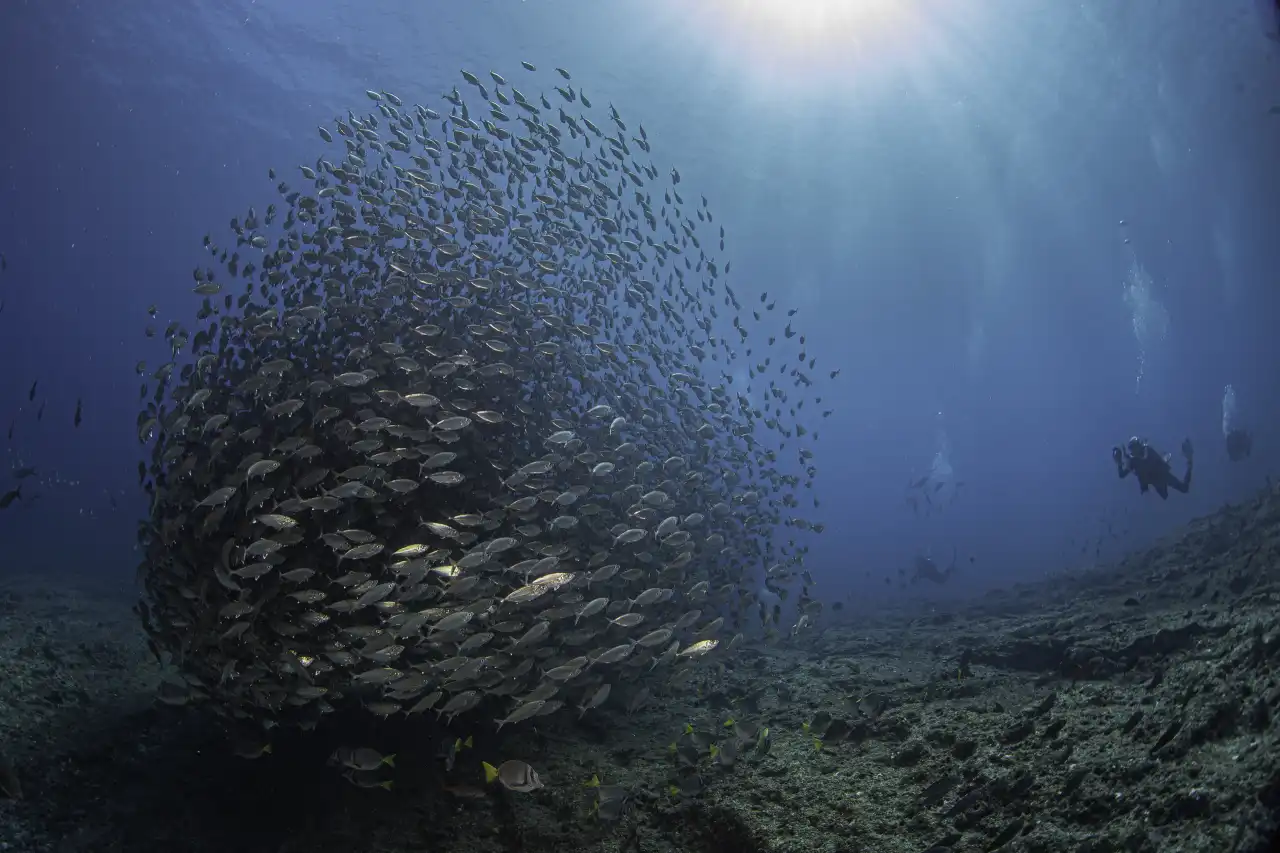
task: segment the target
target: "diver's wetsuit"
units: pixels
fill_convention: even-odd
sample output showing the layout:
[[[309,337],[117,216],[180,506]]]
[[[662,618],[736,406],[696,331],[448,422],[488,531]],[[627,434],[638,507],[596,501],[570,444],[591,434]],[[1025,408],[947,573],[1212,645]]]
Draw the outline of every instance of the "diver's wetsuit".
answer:
[[[1234,462],[1239,461],[1251,455],[1252,445],[1252,435],[1245,429],[1234,429],[1226,435],[1226,446],[1229,459]]]
[[[1167,499],[1170,488],[1182,493],[1188,493],[1191,481],[1192,469],[1191,454],[1186,452],[1187,470],[1184,478],[1178,479],[1173,473],[1168,461],[1150,445],[1143,445],[1139,453],[1135,454],[1127,449],[1122,453],[1118,447],[1113,450],[1113,457],[1116,461],[1119,478],[1123,478],[1132,473],[1137,477],[1142,493],[1146,493],[1149,488],[1154,488],[1162,499]],[[1189,447],[1189,443],[1184,443],[1184,451]]]

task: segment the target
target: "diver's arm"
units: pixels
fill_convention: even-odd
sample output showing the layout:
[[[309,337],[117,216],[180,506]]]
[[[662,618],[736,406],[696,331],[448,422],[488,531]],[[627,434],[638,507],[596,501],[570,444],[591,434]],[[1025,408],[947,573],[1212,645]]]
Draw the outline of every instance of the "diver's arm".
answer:
[[[1113,458],[1117,467],[1118,476],[1121,479],[1125,478],[1131,471],[1131,467],[1127,464],[1128,461],[1119,447],[1113,448]]]

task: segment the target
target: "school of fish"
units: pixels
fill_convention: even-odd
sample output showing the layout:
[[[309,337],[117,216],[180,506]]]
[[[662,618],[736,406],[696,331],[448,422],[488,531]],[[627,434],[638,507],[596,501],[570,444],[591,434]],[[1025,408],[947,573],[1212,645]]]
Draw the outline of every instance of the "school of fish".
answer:
[[[805,417],[821,410],[804,340],[766,297],[746,312],[712,251],[725,245],[706,200],[690,205],[677,189],[681,177],[651,164],[649,136],[610,107],[600,116],[564,70],[549,95],[527,96],[501,75],[464,72],[442,112],[375,90],[366,115],[351,112],[318,129],[328,153],[301,169],[297,186],[274,175],[282,202],[232,220],[228,242],[204,237],[209,263],[194,270],[195,333],[176,320],[165,329],[159,367],[142,363],[139,478],[150,497],[150,516],[139,524],[141,600],[137,608],[155,656],[167,666],[159,698],[173,704],[206,703],[243,732],[315,724],[341,706],[379,715],[487,716],[503,729],[566,709],[581,717],[621,694],[628,709],[687,684],[683,677],[716,661],[742,639],[786,634],[755,593],[763,585],[784,593],[804,572],[809,535],[823,527],[800,516],[816,475]],[[822,606],[804,590],[792,633],[810,623]],[[340,762],[354,773],[372,773],[380,763],[356,753]],[[517,773],[507,785],[536,785]]]

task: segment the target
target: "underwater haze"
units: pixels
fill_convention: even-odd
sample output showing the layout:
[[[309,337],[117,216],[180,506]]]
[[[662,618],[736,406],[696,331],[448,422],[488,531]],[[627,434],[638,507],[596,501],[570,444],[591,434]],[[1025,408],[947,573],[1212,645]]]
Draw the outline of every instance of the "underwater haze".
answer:
[[[1278,460],[1270,426],[1280,412],[1276,333],[1280,164],[1280,44],[1267,38],[1259,4],[983,2],[821,3],[530,0],[458,2],[14,2],[0,10],[5,114],[0,339],[6,369],[0,376],[8,465],[39,470],[0,518],[8,566],[129,579],[135,520],[147,506],[136,479],[136,375],[149,304],[162,324],[190,313],[190,269],[202,261],[201,236],[275,194],[268,167],[288,176],[320,151],[314,126],[359,105],[370,88],[425,102],[454,87],[459,67],[513,73],[521,60],[572,69],[596,97],[641,122],[690,192],[707,196],[726,230],[732,285],[749,307],[764,293],[798,310],[818,372],[842,371],[824,392],[815,496],[828,527],[807,561],[825,597],[905,595],[899,571],[919,555],[961,560],[952,588],[974,591],[1112,557],[1257,486]],[[1164,502],[1115,477],[1108,450],[1134,433],[1175,456],[1184,436],[1198,447],[1195,487]],[[1259,433],[1252,459],[1232,466],[1222,450],[1221,403],[1226,383],[1235,387],[1242,419]],[[905,484],[929,473],[942,440],[960,493],[911,509]]]
[[[1280,455],[1280,4],[1250,0],[2,0],[0,31],[0,851],[607,851],[611,853],[956,853],[1003,850],[1268,852],[1280,844],[1278,777]]]
[[[0,516],[9,564],[128,578],[134,519],[146,505],[136,483],[135,367],[149,304],[164,322],[186,311],[202,235],[274,192],[266,173],[316,158],[315,125],[361,102],[368,87],[423,101],[454,86],[458,68],[509,70],[522,59],[574,69],[596,95],[641,121],[691,189],[709,198],[727,232],[733,285],[750,306],[762,292],[800,308],[810,357],[842,374],[826,394],[815,494],[829,527],[808,563],[829,594],[900,597],[898,570],[917,555],[962,556],[954,587],[975,590],[1090,562],[1107,521],[1123,539],[1102,539],[1110,556],[1257,486],[1277,460],[1264,428],[1248,464],[1229,466],[1221,447],[1221,388],[1233,383],[1246,421],[1259,428],[1277,418],[1277,299],[1280,120],[1280,45],[1266,39],[1255,4],[853,3],[681,2],[433,1],[426,3],[5,3],[5,122],[3,374],[8,464],[36,466],[43,480]],[[1174,454],[1185,436],[1199,447],[1196,489],[1163,502],[1116,478],[1107,451],[1133,433]],[[904,483],[928,473],[944,433],[961,493],[927,517],[906,505]],[[71,425],[77,400],[83,400],[84,425]]]

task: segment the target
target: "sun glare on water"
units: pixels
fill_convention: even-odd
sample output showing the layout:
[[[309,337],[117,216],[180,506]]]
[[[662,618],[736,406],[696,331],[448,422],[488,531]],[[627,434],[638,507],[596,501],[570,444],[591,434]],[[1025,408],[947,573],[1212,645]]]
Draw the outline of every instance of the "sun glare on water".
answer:
[[[748,31],[763,44],[772,44],[776,49],[801,54],[810,51],[825,52],[883,37],[905,16],[909,0],[715,0],[711,4],[728,27]]]
[[[755,78],[778,84],[794,83],[817,74],[881,68],[883,63],[914,55],[920,48],[918,41],[926,18],[921,7],[929,5],[927,0],[696,0],[658,0],[669,26],[703,43],[721,68],[749,68]]]

